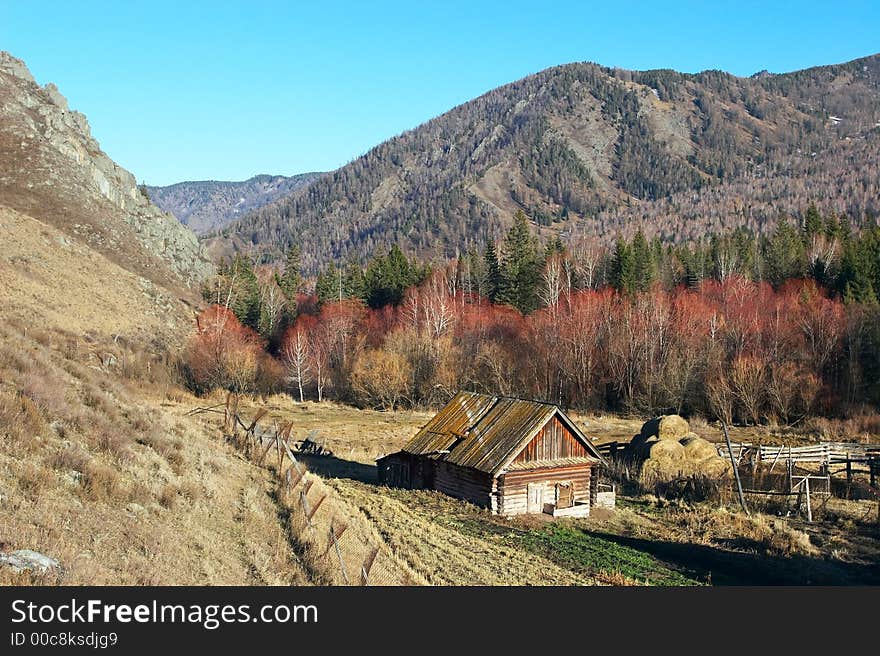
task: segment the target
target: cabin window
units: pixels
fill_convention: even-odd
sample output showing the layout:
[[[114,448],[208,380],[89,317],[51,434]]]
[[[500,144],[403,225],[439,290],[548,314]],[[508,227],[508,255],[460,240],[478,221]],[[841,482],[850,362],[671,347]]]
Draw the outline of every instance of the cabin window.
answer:
[[[557,509],[571,508],[574,504],[574,486],[572,482],[561,482],[556,484],[555,489],[555,505]]]

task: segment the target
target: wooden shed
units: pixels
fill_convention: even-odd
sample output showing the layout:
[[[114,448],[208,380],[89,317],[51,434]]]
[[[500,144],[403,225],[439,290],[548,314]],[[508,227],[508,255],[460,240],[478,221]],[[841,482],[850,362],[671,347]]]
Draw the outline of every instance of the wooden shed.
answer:
[[[396,487],[433,489],[506,515],[546,512],[555,516],[586,516],[595,502],[598,489],[598,475],[603,459],[591,442],[557,406],[540,402],[466,392],[460,392],[417,433],[400,451],[377,459],[379,482]]]

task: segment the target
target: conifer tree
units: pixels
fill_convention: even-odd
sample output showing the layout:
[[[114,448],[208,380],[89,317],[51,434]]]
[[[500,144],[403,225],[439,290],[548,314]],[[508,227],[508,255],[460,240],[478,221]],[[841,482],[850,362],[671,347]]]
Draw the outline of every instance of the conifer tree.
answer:
[[[331,262],[325,271],[319,274],[316,281],[316,294],[320,303],[324,303],[338,301],[344,298],[344,290],[342,273],[335,263]]]
[[[805,252],[803,242],[793,226],[786,220],[781,220],[768,244],[766,256],[767,278],[774,287],[778,287],[788,279],[802,277],[805,272]]]
[[[636,281],[635,268],[631,248],[623,237],[618,237],[612,258],[611,267],[611,280],[612,284],[617,290],[627,294],[632,294],[636,289]]]
[[[631,251],[635,291],[647,291],[652,283],[655,274],[654,265],[652,254],[647,241],[643,232],[640,227],[633,239],[631,247]]]
[[[343,278],[343,283],[344,293],[347,298],[355,298],[366,301],[367,290],[363,270],[356,262],[350,261],[346,266]]]
[[[483,258],[484,281],[485,288],[483,292],[488,299],[494,303],[498,301],[504,285],[503,273],[497,255],[494,243],[490,240],[486,245]]]
[[[540,273],[539,260],[536,250],[536,245],[529,229],[528,221],[522,210],[518,210],[514,218],[514,222],[507,234],[503,246],[502,258],[504,275],[504,283],[499,296],[500,301],[514,306],[524,314],[531,312],[538,307],[538,299],[536,289]]]
[[[288,251],[283,272],[278,278],[278,284],[288,304],[288,310],[292,316],[296,309],[296,296],[302,281],[301,272],[301,251],[299,245],[294,245]]]
[[[242,324],[254,329],[258,329],[260,317],[260,306],[259,285],[250,258],[242,254],[237,254],[234,258],[229,269],[228,275],[232,289],[230,308]]]

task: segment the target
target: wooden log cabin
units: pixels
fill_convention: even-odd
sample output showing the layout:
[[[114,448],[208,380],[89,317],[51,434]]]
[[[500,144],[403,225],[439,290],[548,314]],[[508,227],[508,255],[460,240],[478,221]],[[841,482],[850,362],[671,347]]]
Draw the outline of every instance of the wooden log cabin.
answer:
[[[586,516],[596,501],[599,469],[604,460],[592,443],[558,406],[546,403],[466,392],[460,392],[417,433],[400,451],[377,459],[379,482],[396,487],[434,489],[505,515],[532,513],[546,513],[556,516]]]

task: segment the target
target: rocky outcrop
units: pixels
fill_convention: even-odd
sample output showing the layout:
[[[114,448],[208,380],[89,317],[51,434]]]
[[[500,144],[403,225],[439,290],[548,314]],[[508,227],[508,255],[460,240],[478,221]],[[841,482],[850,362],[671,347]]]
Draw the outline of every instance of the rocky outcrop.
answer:
[[[92,135],[88,121],[82,113],[70,109],[66,100],[54,84],[39,86],[21,61],[4,52],[0,52],[0,143],[3,160],[0,164],[0,190],[4,191],[2,202],[22,211],[46,210],[46,196],[60,200],[60,210],[69,209],[73,215],[77,209],[110,222],[121,220],[146,252],[162,260],[173,273],[189,285],[199,282],[211,272],[212,266],[194,234],[178,222],[175,217],[159,209],[139,189],[134,176],[107,156]],[[112,241],[112,235],[103,237],[105,241]]]
[[[8,554],[0,553],[0,566],[6,566],[11,568],[14,572],[19,573],[26,571],[31,571],[43,574],[60,568],[60,563],[54,559],[32,550],[27,549],[23,549]]]

